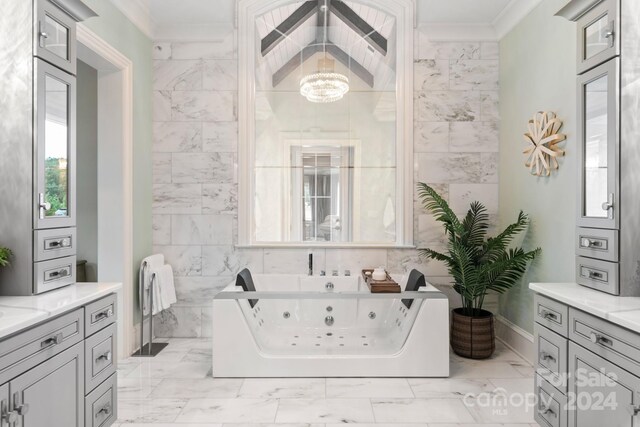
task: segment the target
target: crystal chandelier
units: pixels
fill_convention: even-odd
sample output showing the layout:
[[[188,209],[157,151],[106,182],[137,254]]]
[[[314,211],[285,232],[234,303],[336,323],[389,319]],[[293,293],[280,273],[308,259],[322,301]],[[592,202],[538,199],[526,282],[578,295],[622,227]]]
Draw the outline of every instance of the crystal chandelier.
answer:
[[[320,11],[324,14],[323,37],[322,44],[324,53],[324,57],[318,61],[318,71],[302,78],[300,82],[300,93],[309,101],[315,103],[331,103],[342,99],[349,90],[349,81],[348,77],[340,73],[335,72],[335,61],[327,58],[326,46],[328,42],[327,26],[328,18],[328,7],[327,0],[324,0],[324,4],[320,7]]]
[[[333,67],[334,61],[325,58],[318,61],[318,72],[303,77],[300,82],[300,93],[309,101],[315,103],[329,103],[341,100],[349,90],[349,79],[345,75],[335,72]]]

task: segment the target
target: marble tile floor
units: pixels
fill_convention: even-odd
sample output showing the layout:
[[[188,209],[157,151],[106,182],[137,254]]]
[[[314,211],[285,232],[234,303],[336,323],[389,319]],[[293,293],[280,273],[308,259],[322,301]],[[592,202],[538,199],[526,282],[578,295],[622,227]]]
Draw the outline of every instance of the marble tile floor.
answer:
[[[169,345],[160,355],[152,359],[130,358],[119,363],[118,374],[119,417],[116,427],[335,427],[349,422],[356,427],[526,427],[537,426],[533,419],[533,368],[515,353],[498,342],[495,355],[487,361],[470,361],[451,354],[451,378],[334,378],[218,379],[211,376],[210,340],[205,339],[168,339]]]

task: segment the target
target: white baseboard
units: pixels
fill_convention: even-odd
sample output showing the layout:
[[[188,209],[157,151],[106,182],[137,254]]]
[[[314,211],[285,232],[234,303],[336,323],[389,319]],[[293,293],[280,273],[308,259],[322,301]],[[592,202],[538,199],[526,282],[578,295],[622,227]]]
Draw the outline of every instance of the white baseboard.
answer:
[[[496,324],[496,337],[508,347],[533,365],[535,362],[534,357],[535,353],[534,344],[534,339],[533,335],[513,323],[501,315],[495,316]]]

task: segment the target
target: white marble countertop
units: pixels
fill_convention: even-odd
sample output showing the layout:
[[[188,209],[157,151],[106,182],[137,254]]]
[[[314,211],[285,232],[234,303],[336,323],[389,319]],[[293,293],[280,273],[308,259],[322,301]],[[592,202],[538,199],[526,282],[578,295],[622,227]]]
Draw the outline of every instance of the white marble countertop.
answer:
[[[532,283],[528,286],[531,290],[563,303],[604,319],[621,326],[640,333],[640,297],[620,297],[611,295],[582,286],[575,283]]]
[[[64,313],[107,295],[119,291],[123,285],[119,283],[79,283],[39,295],[15,297],[0,297],[0,339],[39,323],[47,319]]]

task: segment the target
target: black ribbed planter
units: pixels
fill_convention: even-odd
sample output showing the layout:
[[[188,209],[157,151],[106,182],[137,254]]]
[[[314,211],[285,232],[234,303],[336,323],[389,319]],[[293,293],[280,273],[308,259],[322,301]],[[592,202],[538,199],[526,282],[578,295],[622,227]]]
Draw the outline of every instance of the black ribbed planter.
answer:
[[[462,308],[457,308],[452,310],[451,334],[450,339],[453,350],[457,355],[467,358],[476,359],[485,359],[490,357],[495,351],[495,336],[494,317],[492,313],[486,310],[479,309],[475,309],[471,312]]]

